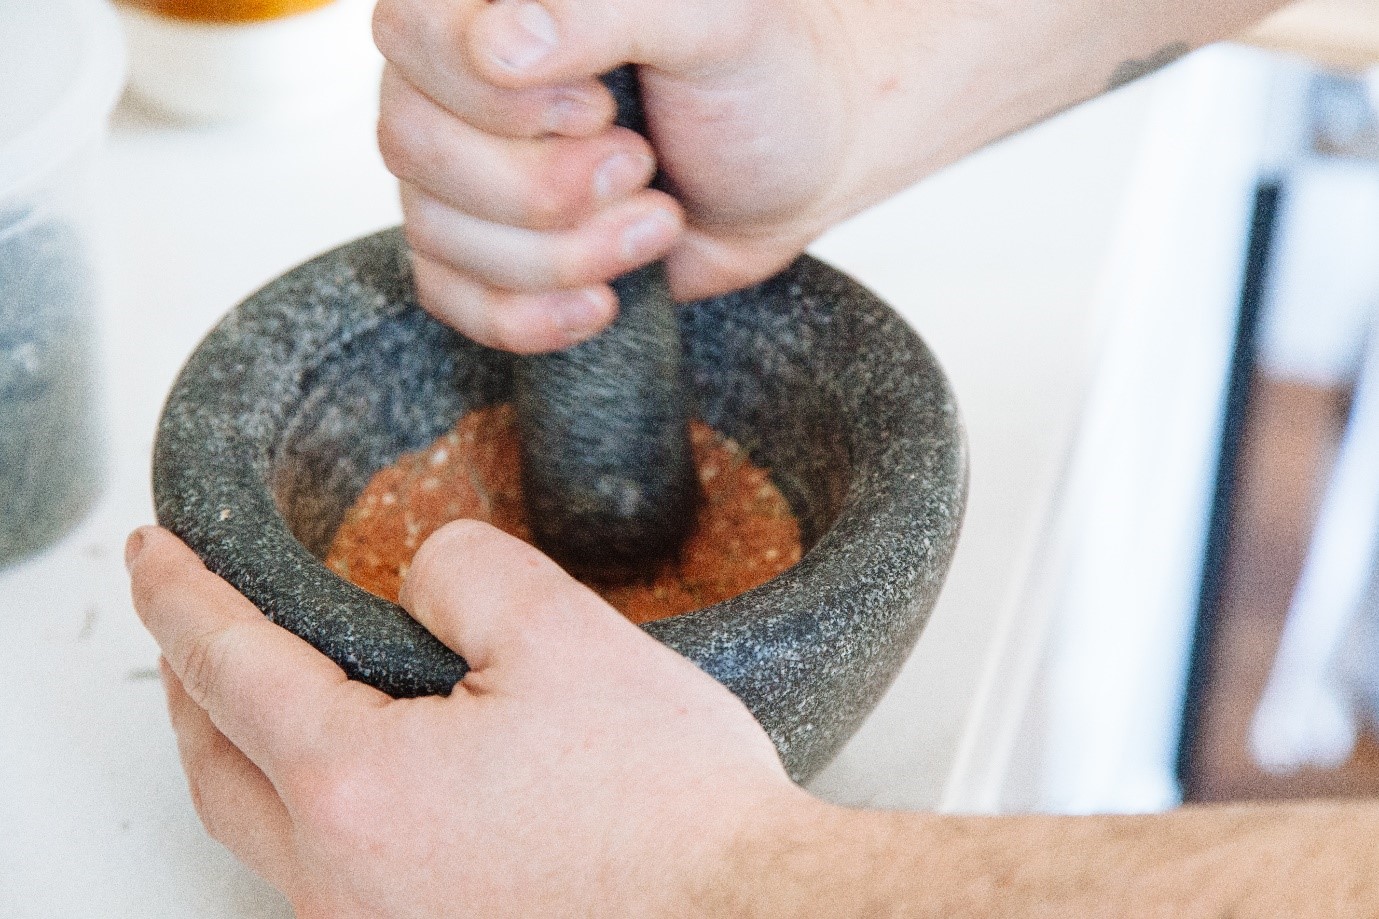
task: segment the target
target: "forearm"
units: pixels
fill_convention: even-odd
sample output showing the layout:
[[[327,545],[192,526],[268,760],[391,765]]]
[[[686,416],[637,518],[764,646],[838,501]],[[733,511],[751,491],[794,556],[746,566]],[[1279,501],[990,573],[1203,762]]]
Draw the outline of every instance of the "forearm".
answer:
[[[840,22],[840,34],[856,34],[851,63],[867,77],[856,82],[865,98],[855,100],[854,111],[865,112],[868,126],[858,132],[858,155],[875,174],[876,199],[904,187],[986,145],[1063,110],[1160,68],[1193,48],[1237,34],[1250,23],[1283,4],[1281,0],[1243,0],[1205,5],[1193,0],[1156,0],[1135,4],[1114,4],[1099,0],[1041,0],[1017,4],[980,0],[885,0],[870,4],[828,0]],[[856,17],[845,32],[840,20]]]
[[[1185,809],[1167,814],[1125,817],[962,817],[847,810],[814,802],[759,824],[759,830],[743,837],[733,857],[734,881],[718,885],[707,914],[746,917],[836,916],[841,917],[933,916],[938,917],[1171,917],[1379,916],[1379,805],[1356,803]]]

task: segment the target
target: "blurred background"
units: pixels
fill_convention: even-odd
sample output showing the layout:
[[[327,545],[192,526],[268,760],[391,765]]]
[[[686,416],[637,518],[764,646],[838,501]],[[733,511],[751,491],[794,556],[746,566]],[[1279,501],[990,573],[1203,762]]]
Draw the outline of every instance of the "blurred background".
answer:
[[[963,807],[1091,812],[1157,810],[1177,803],[1366,796],[1379,792],[1379,615],[1374,564],[1379,535],[1379,335],[1372,334],[1379,295],[1379,130],[1368,42],[1374,27],[1363,4],[1320,4],[1286,9],[1248,38],[1308,55],[1213,50],[1239,80],[1225,122],[1203,127],[1205,148],[1236,144],[1229,188],[1223,171],[1157,241],[1133,221],[1127,267],[1107,271],[1107,299],[1136,305],[1112,309],[1111,328],[1026,591],[1010,621],[1012,644],[989,674],[990,707],[976,717],[1004,723],[986,738],[988,757],[1004,742],[1011,757],[981,781],[963,785]],[[1235,259],[1218,258],[1215,282],[1205,265],[1186,290],[1171,280],[1192,263],[1172,253],[1206,243],[1226,212]],[[1181,175],[1164,171],[1162,191],[1182,195]],[[1030,680],[1017,691],[1004,686],[1023,667]],[[1180,155],[1194,144],[1189,132],[1176,135]],[[1163,296],[1144,303],[1145,283]]]
[[[972,444],[971,500],[954,568],[919,647],[883,703],[812,790],[839,802],[966,811],[1140,812],[1199,802],[1379,792],[1379,574],[1379,334],[1371,334],[1379,298],[1379,3],[1311,0],[1280,12],[1239,41],[1205,48],[1150,77],[984,150],[831,232],[811,249],[874,289],[922,333],[954,381]],[[182,362],[212,325],[246,295],[315,254],[400,221],[395,185],[375,150],[377,58],[369,39],[370,0],[0,0],[0,56],[27,78],[0,85],[0,412],[11,411],[0,445],[30,459],[0,463],[0,662],[9,687],[0,726],[0,916],[155,917],[287,917],[286,905],[203,835],[187,796],[157,682],[156,651],[129,609],[120,553],[126,533],[152,518],[147,471],[158,410]]]

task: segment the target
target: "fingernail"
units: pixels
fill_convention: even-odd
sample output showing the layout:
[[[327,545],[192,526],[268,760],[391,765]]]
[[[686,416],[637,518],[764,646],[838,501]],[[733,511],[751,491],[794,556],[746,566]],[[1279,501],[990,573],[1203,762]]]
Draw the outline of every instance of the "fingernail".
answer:
[[[511,71],[525,71],[549,55],[557,45],[558,35],[555,20],[545,8],[538,3],[528,0],[515,4],[499,4],[500,16],[491,52],[497,64]]]
[[[585,94],[571,92],[560,96],[551,103],[546,112],[544,128],[547,133],[578,133],[592,128],[595,122],[598,101]]]
[[[607,201],[624,196],[642,185],[649,179],[654,168],[654,159],[647,154],[621,151],[612,154],[599,165],[594,174],[594,194],[599,201]]]
[[[623,231],[621,239],[621,253],[624,260],[629,263],[638,263],[648,261],[656,256],[669,240],[675,229],[675,220],[669,212],[662,210],[657,210],[639,220]]]
[[[557,134],[576,130],[582,123],[585,110],[584,106],[576,100],[570,99],[560,99],[555,102],[547,109],[544,125],[546,133]]]
[[[127,539],[125,547],[124,558],[127,571],[132,571],[133,566],[145,543],[145,528],[141,527],[132,532]]]
[[[563,295],[557,303],[555,319],[557,325],[568,337],[572,344],[587,339],[604,328],[608,321],[608,303],[599,290],[587,289]]]

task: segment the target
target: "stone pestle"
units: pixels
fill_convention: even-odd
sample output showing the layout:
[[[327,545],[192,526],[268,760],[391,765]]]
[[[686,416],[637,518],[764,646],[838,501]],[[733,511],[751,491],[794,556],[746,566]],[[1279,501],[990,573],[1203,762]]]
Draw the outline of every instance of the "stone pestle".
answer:
[[[570,569],[595,576],[616,573],[676,552],[693,523],[698,491],[688,436],[689,405],[682,370],[680,330],[662,264],[656,263],[618,278],[612,284],[621,304],[618,318],[601,335],[564,351],[518,359],[514,370],[516,407],[523,441],[523,478],[532,532],[538,546]],[[617,102],[619,124],[646,135],[635,68],[627,65],[603,77]]]

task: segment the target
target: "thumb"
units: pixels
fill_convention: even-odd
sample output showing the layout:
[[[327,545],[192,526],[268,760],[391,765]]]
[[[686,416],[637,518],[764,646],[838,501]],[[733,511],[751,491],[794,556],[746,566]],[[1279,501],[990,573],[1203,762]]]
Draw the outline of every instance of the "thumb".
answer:
[[[726,43],[744,36],[750,9],[748,0],[710,0],[690,3],[668,0],[497,0],[478,10],[469,28],[467,54],[474,70],[495,84],[513,89],[575,81],[605,73],[625,63],[643,64],[673,73],[685,73],[709,67],[726,52]]]
[[[780,228],[766,228],[754,235],[735,235],[724,232],[722,227],[691,227],[666,257],[667,276],[675,301],[683,303],[715,296],[742,289],[770,278],[783,270],[806,249],[814,237],[801,227],[788,226]]]
[[[606,641],[622,630],[641,631],[533,546],[477,520],[459,520],[444,526],[425,541],[414,558],[401,591],[400,604],[441,641],[465,658],[475,673],[498,671],[510,672],[538,668],[543,672],[573,670],[581,664],[569,650],[588,640]]]

